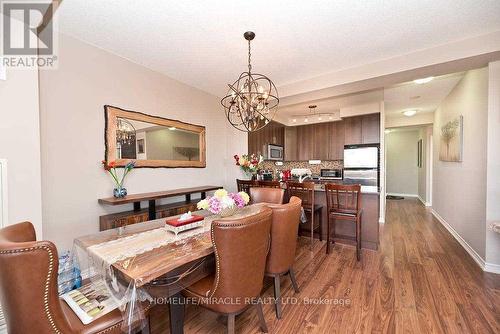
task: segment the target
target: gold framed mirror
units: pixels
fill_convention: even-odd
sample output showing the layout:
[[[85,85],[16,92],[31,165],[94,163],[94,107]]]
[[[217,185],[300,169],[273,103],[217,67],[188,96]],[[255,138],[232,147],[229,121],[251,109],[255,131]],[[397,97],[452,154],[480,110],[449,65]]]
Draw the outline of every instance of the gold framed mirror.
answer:
[[[202,168],[206,167],[206,131],[204,126],[196,125],[122,109],[117,107],[105,105],[105,158],[106,162],[116,161],[117,166],[124,166],[133,159],[136,167],[148,167],[153,168],[164,167],[168,168],[189,167]]]

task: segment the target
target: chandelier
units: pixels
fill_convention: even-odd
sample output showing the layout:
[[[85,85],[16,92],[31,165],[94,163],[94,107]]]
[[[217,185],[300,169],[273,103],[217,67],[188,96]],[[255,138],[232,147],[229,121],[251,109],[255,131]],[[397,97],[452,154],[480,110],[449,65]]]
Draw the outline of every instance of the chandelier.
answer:
[[[276,87],[272,81],[264,75],[256,73],[252,73],[251,58],[251,48],[250,43],[255,37],[255,33],[249,31],[244,33],[244,37],[248,42],[248,71],[241,73],[238,79],[232,84],[228,84],[229,88],[227,95],[221,101],[222,106],[224,107],[226,116],[231,125],[240,131],[251,132],[256,131],[266,126],[274,117],[279,101],[278,93]]]
[[[121,145],[130,145],[135,142],[136,136],[136,131],[133,125],[127,120],[118,117],[117,122],[117,128],[116,132],[117,142]]]

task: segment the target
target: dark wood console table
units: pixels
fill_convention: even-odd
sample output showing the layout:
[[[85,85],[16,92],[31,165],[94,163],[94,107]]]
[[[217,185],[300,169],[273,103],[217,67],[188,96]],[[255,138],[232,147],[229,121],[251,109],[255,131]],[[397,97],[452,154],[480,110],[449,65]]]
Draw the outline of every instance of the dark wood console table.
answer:
[[[103,216],[100,217],[100,230],[104,230],[130,224],[137,223],[148,220],[152,220],[166,216],[175,215],[189,211],[196,207],[196,201],[191,200],[191,194],[201,193],[201,199],[206,198],[206,192],[213,191],[222,188],[222,186],[199,186],[201,187],[184,188],[165,191],[136,194],[132,194],[122,198],[118,198],[112,197],[99,199],[98,202],[101,204],[115,206],[129,204],[133,204],[133,211],[122,212]],[[179,196],[185,196],[185,201],[163,205],[157,208],[156,200],[165,198],[176,197]],[[148,201],[149,205],[147,209],[147,216],[145,210],[141,208],[141,201]],[[160,209],[160,217],[157,217],[157,214]],[[116,224],[117,221],[122,223]]]

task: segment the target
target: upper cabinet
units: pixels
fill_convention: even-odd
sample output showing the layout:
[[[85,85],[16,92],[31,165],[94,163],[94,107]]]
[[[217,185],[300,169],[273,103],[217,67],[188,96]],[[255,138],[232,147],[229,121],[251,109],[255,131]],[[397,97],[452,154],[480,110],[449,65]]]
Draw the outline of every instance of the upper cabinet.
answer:
[[[322,160],[343,160],[343,155],[344,145],[371,144],[380,142],[380,113],[345,118],[340,121],[297,126],[291,127],[286,127],[279,123],[273,122],[259,131],[248,134],[248,141],[249,153],[256,153],[264,155],[267,144],[275,144],[284,146],[284,155],[286,161],[302,161],[315,159]]]
[[[285,126],[279,123],[275,122],[271,122],[270,124],[260,130],[253,132],[248,132],[248,153],[254,153],[258,154],[265,155],[266,150],[268,144],[272,144],[284,146]]]

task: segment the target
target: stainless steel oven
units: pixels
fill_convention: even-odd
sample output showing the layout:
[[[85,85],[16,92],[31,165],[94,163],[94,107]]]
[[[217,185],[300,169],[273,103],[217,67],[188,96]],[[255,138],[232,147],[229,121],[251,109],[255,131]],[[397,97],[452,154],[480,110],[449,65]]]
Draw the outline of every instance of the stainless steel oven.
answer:
[[[284,159],[284,150],[283,146],[272,144],[268,144],[267,147],[267,154],[265,158],[268,160],[272,160],[281,161]]]

